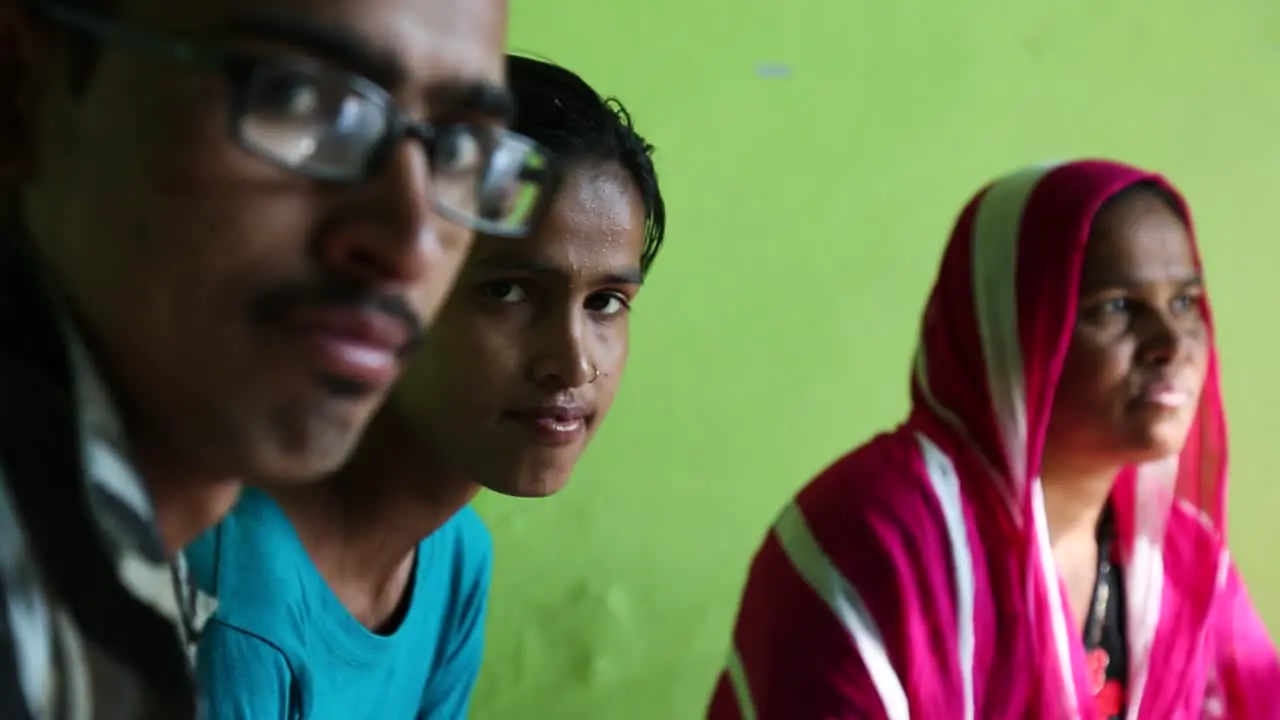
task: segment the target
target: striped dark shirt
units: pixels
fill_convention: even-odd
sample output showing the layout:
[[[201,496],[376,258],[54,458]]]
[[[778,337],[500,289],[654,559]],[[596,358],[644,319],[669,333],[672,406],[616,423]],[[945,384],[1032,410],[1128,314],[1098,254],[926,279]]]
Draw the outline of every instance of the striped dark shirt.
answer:
[[[0,717],[18,720],[78,720],[82,718],[151,718],[173,720],[198,717],[189,651],[208,608],[201,608],[181,558],[170,562],[160,541],[149,496],[130,458],[127,439],[109,395],[85,345],[19,243],[0,236],[0,379],[0,610]]]

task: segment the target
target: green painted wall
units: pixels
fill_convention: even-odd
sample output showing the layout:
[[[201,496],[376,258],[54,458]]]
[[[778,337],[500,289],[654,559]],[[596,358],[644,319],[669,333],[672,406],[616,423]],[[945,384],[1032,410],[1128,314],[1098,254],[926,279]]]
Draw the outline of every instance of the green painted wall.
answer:
[[[747,563],[777,509],[816,469],[903,415],[913,332],[951,220],[979,183],[1023,163],[1081,155],[1108,155],[1165,170],[1185,190],[1198,214],[1221,331],[1234,452],[1233,534],[1237,556],[1265,618],[1280,630],[1279,486],[1273,477],[1280,392],[1280,236],[1280,4],[1270,0],[1080,0],[1064,4],[1041,0],[848,2],[515,0],[512,46],[572,66],[603,91],[621,96],[660,151],[660,167],[672,217],[668,244],[638,305],[629,375],[613,415],[564,494],[547,501],[481,500],[498,549],[486,664],[474,706],[478,720],[674,720],[699,717],[722,659]],[[786,67],[789,77],[761,77],[760,65]]]

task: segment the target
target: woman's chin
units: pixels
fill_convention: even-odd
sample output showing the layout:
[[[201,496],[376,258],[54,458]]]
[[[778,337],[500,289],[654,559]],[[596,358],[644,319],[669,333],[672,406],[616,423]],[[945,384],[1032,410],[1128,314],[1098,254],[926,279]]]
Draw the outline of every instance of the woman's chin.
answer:
[[[1190,424],[1177,418],[1151,423],[1137,430],[1128,445],[1127,462],[1135,464],[1162,460],[1179,454],[1185,444]]]
[[[548,497],[559,492],[568,484],[569,473],[552,470],[543,470],[538,472],[522,473],[501,478],[495,478],[479,484],[491,491],[512,497],[527,498],[539,498]]]

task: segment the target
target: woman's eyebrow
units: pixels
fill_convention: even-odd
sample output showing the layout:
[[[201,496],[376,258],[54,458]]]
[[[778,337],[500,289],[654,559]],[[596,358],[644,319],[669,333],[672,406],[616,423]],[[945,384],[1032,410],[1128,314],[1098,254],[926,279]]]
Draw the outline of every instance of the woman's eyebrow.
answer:
[[[1131,274],[1117,273],[1102,273],[1092,276],[1083,277],[1080,284],[1080,294],[1088,294],[1116,290],[1135,290],[1156,284],[1173,284],[1182,289],[1189,289],[1203,286],[1203,278],[1197,270],[1189,273],[1185,273],[1181,276],[1145,277]]]
[[[477,267],[489,272],[516,272],[547,276],[566,281],[570,280],[570,273],[556,264],[532,257],[494,255],[476,263]],[[618,269],[610,269],[598,276],[597,281],[608,284],[643,285],[644,275],[638,266]]]

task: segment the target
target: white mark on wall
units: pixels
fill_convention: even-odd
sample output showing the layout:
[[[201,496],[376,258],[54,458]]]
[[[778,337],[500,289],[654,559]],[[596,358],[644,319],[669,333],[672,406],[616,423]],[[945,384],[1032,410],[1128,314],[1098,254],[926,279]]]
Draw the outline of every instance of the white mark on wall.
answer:
[[[759,77],[766,78],[783,78],[790,77],[792,72],[790,67],[777,63],[771,63],[764,62],[756,64],[756,73]]]

